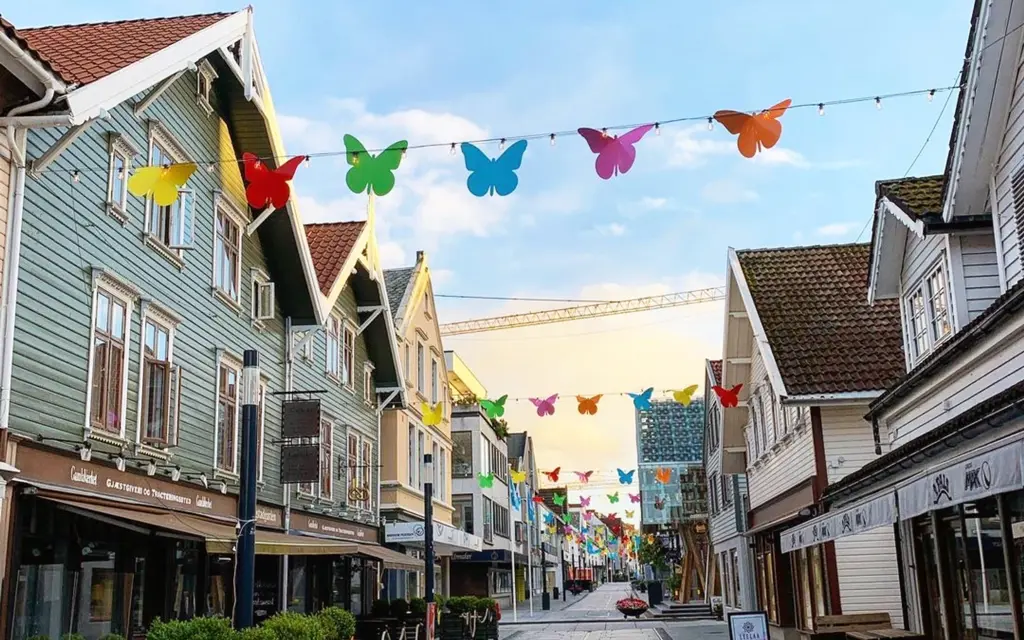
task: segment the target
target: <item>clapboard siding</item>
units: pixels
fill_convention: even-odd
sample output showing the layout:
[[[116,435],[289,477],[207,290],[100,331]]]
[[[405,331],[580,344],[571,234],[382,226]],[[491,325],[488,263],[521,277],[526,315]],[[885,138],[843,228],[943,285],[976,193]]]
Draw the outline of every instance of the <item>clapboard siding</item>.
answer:
[[[776,396],[764,382],[766,375],[765,365],[759,348],[754,348],[753,353],[750,384],[751,388],[764,395],[766,430],[768,434],[768,450],[757,459],[752,455],[753,417],[747,423],[748,465],[747,478],[751,510],[758,507],[808,478],[814,475],[814,453],[810,425],[806,423],[780,439],[777,449],[775,445],[775,416],[780,415]],[[750,397],[752,402],[755,395],[753,390]],[[753,416],[755,412],[751,410],[748,415]]]
[[[6,136],[0,136],[0,282],[2,282],[2,276],[4,272],[4,264],[7,245],[8,212],[10,191],[11,173],[12,166],[10,161],[4,160],[2,156],[9,155],[10,151]]]
[[[835,541],[837,571],[840,588],[840,597],[843,614],[882,612],[889,613],[894,628],[903,628],[902,604],[895,541],[892,527],[883,527]]]
[[[1009,115],[995,172],[994,180],[996,193],[997,231],[999,237],[996,246],[1000,247],[1003,254],[1003,266],[1008,288],[1020,279],[1022,271],[1020,249],[1012,191],[1012,175],[1021,167],[1024,160],[1024,64],[1019,63],[1017,71]]]
[[[876,458],[871,424],[863,418],[867,410],[867,404],[848,407],[821,407],[821,416],[824,450],[829,484],[838,481]]]
[[[991,234],[975,235],[951,236],[950,241],[960,254],[959,262],[962,266],[967,312],[966,321],[971,321],[987,308],[1000,294],[1000,278],[994,238]],[[961,326],[966,322],[960,322]]]
[[[195,248],[184,252],[182,269],[143,243],[144,200],[129,195],[125,225],[106,212],[108,131],[124,135],[142,152],[133,165],[142,166],[148,157],[148,118],[161,122],[195,161],[232,160],[244,150],[234,148],[225,122],[216,115],[209,116],[195,103],[195,74],[187,73],[154,102],[143,118],[135,118],[131,107],[140,95],[111,110],[109,119],[99,121],[76,140],[45,172],[26,181],[19,294],[13,364],[11,427],[15,432],[73,439],[83,437],[92,308],[92,267],[101,267],[136,286],[146,298],[182,317],[174,335],[173,359],[183,370],[179,444],[172,459],[186,473],[211,472],[214,465],[214,435],[218,349],[240,358],[245,349],[256,348],[261,355],[261,372],[269,390],[265,413],[265,442],[280,440],[281,396],[273,393],[284,390],[285,328],[278,307],[276,316],[257,331],[248,315],[251,307],[250,269],[268,269],[258,235],[243,236],[241,267],[241,311],[230,307],[212,294],[215,192],[245,208],[243,184],[237,162],[214,162],[214,171],[197,170],[187,184],[196,194]],[[137,303],[130,319],[127,378],[126,439],[135,442],[138,412],[141,314]],[[277,446],[265,446],[264,485],[260,500],[281,501]],[[27,140],[28,158],[37,158],[57,140],[64,129],[32,130]]]

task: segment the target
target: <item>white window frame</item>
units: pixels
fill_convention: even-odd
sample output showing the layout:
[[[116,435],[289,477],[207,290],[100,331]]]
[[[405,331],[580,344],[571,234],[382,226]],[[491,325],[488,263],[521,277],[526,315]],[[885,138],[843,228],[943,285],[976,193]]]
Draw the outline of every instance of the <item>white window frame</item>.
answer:
[[[416,354],[417,358],[416,383],[416,389],[419,394],[425,396],[426,372],[426,348],[423,342],[418,340]]]
[[[201,107],[208,116],[213,113],[213,107],[210,101],[210,95],[214,82],[219,76],[208,60],[204,59],[198,65],[196,76],[196,99],[197,105]],[[205,90],[203,83],[205,79]]]
[[[182,321],[181,317],[169,309],[150,300],[142,300],[140,304],[140,329],[138,386],[139,392],[137,405],[136,428],[136,443],[142,452],[167,459],[167,450],[178,446],[179,439],[181,395],[183,388],[181,367],[175,364],[174,353],[174,346],[177,327]],[[146,325],[150,321],[168,331],[168,359],[169,371],[176,372],[176,389],[172,390],[170,402],[176,403],[175,424],[168,424],[169,435],[166,449],[157,443],[147,443],[142,440],[145,429],[143,410],[143,400],[145,376],[145,337]]]
[[[211,283],[214,294],[225,303],[237,311],[241,311],[241,275],[243,262],[242,247],[244,232],[247,223],[245,216],[235,203],[221,192],[215,192],[213,213],[212,252],[212,268]],[[238,235],[235,248],[237,257],[237,267],[235,271],[235,281],[234,285],[237,296],[233,296],[221,286],[218,275],[218,243],[217,216],[224,214],[238,229]]]
[[[127,407],[127,393],[129,374],[128,367],[135,302],[140,296],[139,290],[125,280],[101,268],[94,267],[92,271],[92,304],[90,325],[86,396],[84,422],[84,429],[86,437],[119,445],[124,443],[127,421],[124,414]],[[92,401],[92,379],[94,364],[94,338],[96,329],[98,293],[100,289],[113,298],[115,298],[125,306],[124,349],[122,364],[122,377],[120,395],[120,409],[121,421],[119,434],[95,430],[91,425]]]
[[[372,408],[376,406],[376,400],[375,385],[373,379],[374,366],[370,361],[365,361],[363,368],[363,386],[364,402],[367,406]]]
[[[242,366],[242,360],[236,356],[225,351],[221,351],[216,360],[215,393],[214,447],[212,463],[215,477],[226,477],[237,478],[241,447],[239,442],[240,408]],[[235,437],[233,441],[232,464],[232,470],[223,469],[218,466],[220,427],[220,370],[223,365],[234,370],[237,376],[234,415],[232,421],[235,431]]]
[[[140,154],[139,150],[132,144],[129,138],[117,132],[107,132],[109,157],[107,195],[107,213],[125,225],[128,219],[127,208],[128,196],[127,183],[130,176],[134,158]],[[115,159],[120,159],[122,163],[121,187],[118,193],[114,193],[115,177]]]
[[[915,364],[931,353],[935,347],[953,335],[954,322],[949,274],[946,264],[945,254],[927,270],[922,278],[914,284],[902,298],[904,339],[909,360],[911,365]],[[937,326],[934,305],[935,297],[931,291],[932,278],[938,274],[942,276],[943,284],[942,296],[945,303],[945,315],[949,330],[945,335],[936,338],[935,331]],[[918,317],[914,312],[914,301],[918,297],[921,303],[920,328],[915,326],[915,321]]]
[[[159,146],[164,153],[175,163],[191,162],[189,154],[165,126],[155,120],[149,120],[147,165],[153,166],[154,156],[154,147]],[[184,262],[182,248],[174,248],[149,228],[152,208],[156,206],[151,195],[145,201],[143,228],[144,232],[144,242],[181,269]],[[191,189],[181,188],[179,192],[179,198],[177,204],[177,211],[182,212],[184,198],[191,196],[194,200],[195,194]]]
[[[269,384],[267,379],[261,376],[259,385],[257,411],[257,436],[259,444],[259,452],[257,462],[257,483],[264,483],[264,472],[266,445],[265,430],[267,403]]]
[[[415,489],[417,485],[417,476],[420,467],[416,459],[416,435],[418,430],[415,424],[410,421],[408,428],[408,470],[407,487]]]
[[[412,379],[410,374],[411,370],[411,352],[410,345],[407,340],[404,345],[405,365],[405,373],[406,383],[410,388],[413,384]]]
[[[335,482],[334,471],[334,452],[335,430],[338,425],[336,421],[325,415],[321,416],[320,435],[320,441],[318,447],[318,455],[321,461],[316,488],[316,495],[328,501],[333,501],[334,497]],[[325,496],[323,490],[323,480],[325,472],[323,465],[324,454],[323,453],[324,444],[323,430],[325,425],[328,425],[330,429],[330,436],[327,443],[327,459],[328,469],[326,469],[327,477],[329,481],[329,490]]]
[[[253,324],[259,329],[264,329],[264,321],[275,319],[276,295],[275,284],[264,270],[253,267],[250,271],[249,287],[250,303],[250,314]],[[266,305],[260,304],[269,299],[269,310],[262,308]]]
[[[340,367],[343,385],[354,393],[355,389],[354,380],[354,373],[356,365],[356,347],[357,327],[350,322],[346,318],[342,324],[340,351]]]
[[[438,358],[432,356],[431,361],[431,403],[434,405],[438,404],[440,396],[439,390],[440,370]]]
[[[341,367],[342,355],[341,357],[343,329],[344,321],[339,315],[333,313],[328,316],[327,324],[324,329],[325,337],[325,374],[330,378],[340,383],[342,379],[341,374]],[[331,346],[332,340],[336,345],[336,350],[333,357]]]

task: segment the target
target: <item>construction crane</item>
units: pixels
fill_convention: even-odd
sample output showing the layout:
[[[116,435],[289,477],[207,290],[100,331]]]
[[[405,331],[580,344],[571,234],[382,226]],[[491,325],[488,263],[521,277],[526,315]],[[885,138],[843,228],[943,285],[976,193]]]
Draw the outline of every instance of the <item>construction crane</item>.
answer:
[[[710,302],[724,299],[725,295],[724,287],[713,287],[702,289],[622,300],[595,303],[555,309],[483,318],[450,323],[440,325],[441,336],[449,336],[517,328],[530,326],[596,318]]]

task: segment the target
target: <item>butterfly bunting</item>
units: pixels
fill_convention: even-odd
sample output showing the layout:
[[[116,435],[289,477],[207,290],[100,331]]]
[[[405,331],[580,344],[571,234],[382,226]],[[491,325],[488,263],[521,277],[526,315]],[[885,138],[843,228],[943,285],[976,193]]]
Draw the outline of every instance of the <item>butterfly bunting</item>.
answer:
[[[398,169],[408,147],[408,142],[404,140],[394,143],[375,156],[369,153],[361,142],[353,136],[345,134],[342,139],[346,150],[346,159],[350,168],[346,174],[346,184],[352,192],[359,194],[372,192],[378,196],[388,195],[395,185],[395,177],[393,172]]]
[[[428,426],[435,426],[440,424],[443,418],[444,410],[443,403],[439,403],[432,405],[426,402],[421,402],[421,408],[424,424]]]
[[[508,397],[507,393],[496,400],[491,400],[485,399],[480,401],[480,406],[485,412],[488,418],[492,420],[502,417],[505,412],[505,403]]]
[[[591,397],[576,396],[578,403],[578,410],[581,415],[595,415],[598,410],[598,403],[602,397],[603,394],[599,394]]]
[[[591,498],[589,497],[581,497],[580,500],[580,506],[584,508],[589,507],[591,502]]]
[[[654,124],[648,124],[633,129],[619,136],[609,134],[605,131],[600,131],[589,128],[579,128],[578,132],[586,141],[591,151],[597,155],[595,162],[595,169],[598,176],[603,179],[607,180],[616,175],[627,173],[634,164],[636,157],[636,150],[634,146],[653,128]]]
[[[554,482],[558,482],[559,479],[560,467],[556,467],[556,468],[550,471],[543,471],[542,473],[547,477],[549,481]]]
[[[493,488],[494,477],[495,477],[493,473],[484,474],[482,473],[478,473],[478,483],[481,488]]]
[[[635,409],[639,411],[647,411],[651,410],[651,397],[653,393],[653,388],[648,388],[639,394],[629,393],[627,394],[632,398]]]
[[[681,390],[676,390],[672,392],[675,401],[684,406],[688,406],[692,401],[694,394],[698,388],[698,385],[691,385]]]
[[[585,484],[588,483],[591,477],[594,472],[591,470],[586,472],[574,471],[574,472],[580,482]]]
[[[760,151],[774,147],[781,137],[782,131],[782,125],[779,120],[791,104],[791,99],[786,99],[770,108],[755,114],[750,114],[729,110],[719,110],[712,116],[732,134],[737,136],[737,146],[740,153],[747,158],[752,158]]]
[[[245,152],[243,156],[244,175],[247,182],[246,193],[247,202],[255,209],[262,209],[272,205],[275,210],[285,206],[290,196],[290,189],[289,182],[293,177],[300,163],[304,160],[306,156],[297,156],[290,159],[276,169],[272,169],[263,161],[252,153]]]
[[[607,499],[608,497],[609,503],[613,504],[618,502],[619,500],[619,494],[620,493],[616,492],[611,494],[607,494]]]
[[[671,479],[671,468],[658,468],[655,473],[655,478],[657,482],[667,485]]]
[[[542,503],[544,502],[544,498],[538,494],[533,496],[532,501],[534,503]]]
[[[720,386],[713,386],[712,389],[718,397],[720,402],[724,408],[728,408],[737,407],[739,402],[738,395],[743,385],[739,384],[730,389],[726,389]]]
[[[537,409],[537,415],[543,417],[546,415],[553,415],[555,412],[555,403],[558,398],[558,394],[554,394],[545,399],[537,398],[530,398],[530,400]]]
[[[630,501],[632,503],[640,503],[641,501],[641,495],[639,494],[631,494],[631,493],[627,495],[629,495]]]
[[[620,484],[625,485],[632,485],[634,476],[636,470],[634,469],[627,472],[621,469],[616,469],[618,476]]]
[[[527,477],[527,473],[524,471],[511,470],[510,474],[513,484],[519,484],[525,481]]]
[[[566,501],[566,495],[562,494],[556,494],[558,493],[552,495],[552,502],[557,506],[563,506]]]
[[[179,163],[166,166],[148,166],[137,169],[133,172],[127,183],[128,191],[133,195],[140,197],[152,196],[154,203],[159,206],[168,206],[173,204],[179,197],[178,189],[183,187],[197,168],[195,163]]]
[[[626,510],[625,513],[625,517],[628,518],[633,518],[634,516],[635,511],[631,510]]]
[[[658,510],[663,510],[665,506],[665,499],[663,498],[656,498],[654,502],[654,507]]]
[[[466,169],[471,172],[467,180],[467,187],[471,194],[480,197],[488,195],[508,196],[517,188],[519,180],[516,171],[520,169],[527,146],[527,140],[519,140],[508,147],[499,157],[492,159],[471,143],[462,143],[461,148],[464,158]]]

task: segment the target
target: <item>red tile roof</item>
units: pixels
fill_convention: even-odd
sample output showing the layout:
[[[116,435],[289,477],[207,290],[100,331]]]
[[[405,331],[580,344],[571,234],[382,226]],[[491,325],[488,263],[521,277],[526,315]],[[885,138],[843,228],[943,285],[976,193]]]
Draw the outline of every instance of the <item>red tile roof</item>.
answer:
[[[737,256],[788,394],[800,395],[884,390],[900,378],[905,370],[898,299],[877,301],[873,306],[868,304],[865,284],[869,258],[869,244],[847,244],[841,245],[738,251]]]
[[[353,221],[305,225],[307,239],[320,288],[324,295],[328,295],[343,266],[353,249],[366,223],[361,221]]]
[[[931,214],[941,214],[943,206],[943,191],[945,180],[943,174],[923,177],[915,177],[880,181],[876,182],[875,190],[877,198],[886,197],[915,220]]]
[[[84,85],[100,79],[165,48],[216,23],[233,14],[227,13],[208,14],[73,25],[51,26],[16,30],[23,43],[66,82]]]
[[[713,381],[715,385],[721,385],[722,381],[722,360],[711,360],[709,361],[714,378]]]

